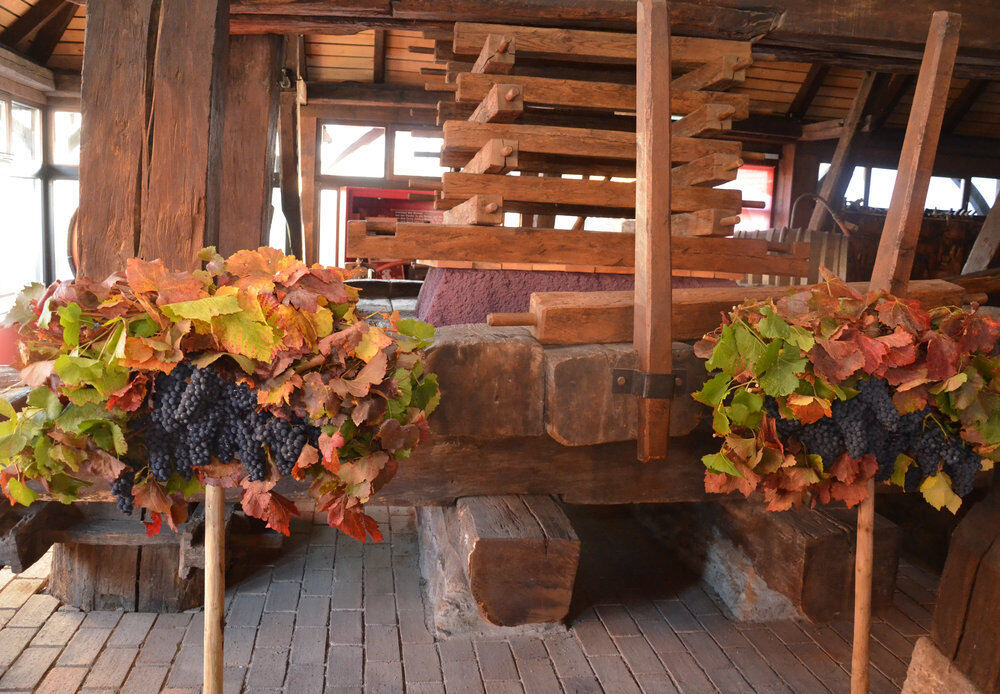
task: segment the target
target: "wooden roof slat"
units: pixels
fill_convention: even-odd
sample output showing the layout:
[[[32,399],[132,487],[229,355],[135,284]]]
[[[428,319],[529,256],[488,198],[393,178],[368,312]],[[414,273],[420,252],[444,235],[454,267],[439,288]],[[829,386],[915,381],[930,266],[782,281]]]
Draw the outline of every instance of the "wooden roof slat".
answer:
[[[987,87],[988,82],[984,80],[969,80],[945,112],[941,129],[943,134],[952,133],[966,116]]]
[[[801,118],[805,115],[818,91],[829,72],[829,66],[817,63],[811,66],[805,78],[802,82],[788,111],[789,115],[795,118]]]

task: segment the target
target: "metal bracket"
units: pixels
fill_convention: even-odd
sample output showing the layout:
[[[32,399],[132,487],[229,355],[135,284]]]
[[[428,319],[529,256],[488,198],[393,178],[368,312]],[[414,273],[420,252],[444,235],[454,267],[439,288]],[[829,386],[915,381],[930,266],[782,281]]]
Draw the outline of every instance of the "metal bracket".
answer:
[[[677,370],[670,374],[656,374],[641,372],[631,369],[613,369],[612,393],[632,394],[645,399],[672,399],[677,388],[682,388],[687,381],[687,371],[682,369]]]

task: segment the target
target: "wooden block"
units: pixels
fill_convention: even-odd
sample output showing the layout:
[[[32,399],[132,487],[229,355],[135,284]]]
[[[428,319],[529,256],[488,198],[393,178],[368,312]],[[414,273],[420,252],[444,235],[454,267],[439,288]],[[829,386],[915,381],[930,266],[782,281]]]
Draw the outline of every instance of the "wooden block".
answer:
[[[613,370],[617,368],[635,369],[636,355],[633,345],[625,343],[613,344],[594,344],[545,348],[544,353],[546,388],[545,424],[547,433],[558,442],[570,446],[589,445],[636,439],[637,400],[633,395],[612,393]],[[691,397],[673,398],[670,414],[670,437],[689,435],[700,422],[705,409]],[[681,392],[686,393],[699,389],[706,376],[703,362],[693,355],[693,346],[675,341],[672,346],[674,369],[688,374]]]
[[[489,140],[499,138],[517,141],[519,154],[523,158],[534,154],[543,160],[547,157],[578,158],[584,161],[591,159],[627,160],[634,165],[636,150],[635,132],[631,132],[552,126],[492,123],[483,124],[459,121],[451,121],[443,123],[442,165],[450,167],[463,166]],[[714,153],[740,156],[742,148],[739,142],[693,138],[674,137],[672,141],[671,156],[674,163],[684,163]],[[527,167],[528,163],[525,158],[520,165]]]
[[[27,569],[46,553],[53,543],[50,535],[51,531],[71,526],[81,518],[79,511],[74,507],[57,502],[36,502],[27,508],[5,505],[0,511],[0,565],[9,566],[14,573],[19,573]]]
[[[493,624],[508,626],[561,621],[568,613],[579,560],[580,541],[559,505],[548,496],[466,497],[459,500],[450,519],[450,534],[462,558],[472,594],[484,617]]]
[[[634,267],[634,234],[528,228],[447,226],[427,224],[392,224],[376,225],[363,221],[350,221],[347,234],[348,255],[352,257],[387,257],[407,259],[420,258],[500,263],[507,262],[531,262],[593,266],[596,257],[609,266]],[[779,253],[770,249],[766,240],[701,237],[677,237],[672,247],[673,265],[676,269],[728,271],[735,267],[748,272],[804,277],[809,265],[808,244],[793,244],[788,252]]]
[[[444,224],[467,225],[502,225],[504,220],[503,202],[501,197],[493,195],[476,195],[468,200],[445,212],[443,218]]]
[[[490,74],[508,74],[513,71],[515,60],[515,39],[513,35],[491,33],[487,35],[479,54],[470,72]]]
[[[601,63],[636,63],[636,34],[624,33],[478,23],[456,22],[451,53],[461,56],[478,56],[486,37],[491,33],[505,33],[514,35],[520,55],[553,60]],[[748,64],[751,58],[751,42],[676,36],[671,36],[671,63],[674,69],[693,69],[705,63],[718,60],[720,56],[729,55]]]
[[[532,332],[542,344],[576,344],[630,341],[632,334],[632,291],[618,292],[541,292],[532,294],[529,311],[536,320]],[[673,290],[673,331],[676,340],[696,340],[720,325],[722,314],[744,301],[780,297],[794,290],[787,287],[720,287],[678,288]],[[910,283],[909,297],[917,299],[927,308],[960,303],[963,289],[944,280],[919,280]],[[868,283],[851,283],[857,289],[864,291]],[[676,254],[682,239],[675,239],[673,250]],[[674,269],[682,269],[675,258]]]
[[[632,182],[604,181],[583,179],[545,178],[469,174],[461,172],[445,172],[442,176],[442,201],[446,204],[455,204],[476,194],[489,194],[501,196],[509,211],[534,211],[519,207],[519,203],[585,207],[589,209],[604,208],[623,210],[635,209],[636,184]],[[743,206],[741,194],[739,190],[673,186],[671,192],[672,212],[690,212],[703,209],[729,209],[736,215]]]
[[[501,174],[518,168],[518,146],[516,141],[495,138],[487,141],[462,169],[462,173],[477,174]]]
[[[699,66],[671,81],[671,89],[681,91],[696,91],[710,89],[725,90],[743,82],[745,78],[745,69],[750,63],[748,58],[742,56],[724,55],[716,59]]]
[[[470,73],[458,74],[456,82],[456,100],[460,102],[479,102],[485,97],[492,85],[499,82],[517,84],[522,87],[524,104],[552,107],[622,111],[634,111],[636,107],[636,86],[616,83],[509,75],[496,76]],[[721,92],[693,91],[678,91],[671,94],[671,112],[675,115],[687,115],[705,104],[721,104],[731,106],[734,110],[734,118],[740,120],[748,119],[750,111],[749,95]]]
[[[542,352],[540,345],[522,328],[491,328],[480,324],[442,327],[437,334],[434,345],[427,353],[427,369],[437,374],[440,387],[451,395],[441,403],[435,414],[435,433],[444,436],[462,436],[480,439],[495,439],[513,436],[536,436],[544,434]],[[470,378],[470,374],[491,374],[488,381]]]
[[[671,171],[672,186],[702,186],[713,187],[736,179],[738,169],[744,164],[740,158],[730,155],[714,153],[675,167]]]
[[[732,106],[724,104],[705,104],[672,124],[672,135],[678,137],[716,136],[731,129],[734,110]]]
[[[732,235],[734,226],[739,222],[739,215],[732,215],[730,211],[709,209],[692,212],[672,215],[671,232],[673,236],[714,236],[727,237]]]
[[[490,90],[469,118],[470,121],[479,123],[496,122],[510,122],[516,120],[522,115],[524,108],[521,86],[520,85],[496,83]]]

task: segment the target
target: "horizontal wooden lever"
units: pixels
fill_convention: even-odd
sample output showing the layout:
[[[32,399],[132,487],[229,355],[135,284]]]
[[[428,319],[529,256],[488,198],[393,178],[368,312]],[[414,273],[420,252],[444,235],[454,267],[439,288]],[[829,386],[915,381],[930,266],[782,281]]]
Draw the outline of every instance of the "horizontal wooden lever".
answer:
[[[535,314],[526,312],[524,313],[490,313],[487,317],[487,324],[491,326],[534,326],[536,322]]]

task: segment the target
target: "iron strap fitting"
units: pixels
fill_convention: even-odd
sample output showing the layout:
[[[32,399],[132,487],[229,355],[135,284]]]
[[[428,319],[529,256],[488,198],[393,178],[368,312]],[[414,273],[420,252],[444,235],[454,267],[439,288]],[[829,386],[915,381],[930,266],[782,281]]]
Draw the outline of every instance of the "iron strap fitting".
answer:
[[[674,397],[675,392],[685,386],[687,379],[687,370],[679,369],[669,374],[658,374],[642,372],[631,369],[613,369],[612,393],[632,394],[645,399],[670,399]]]

